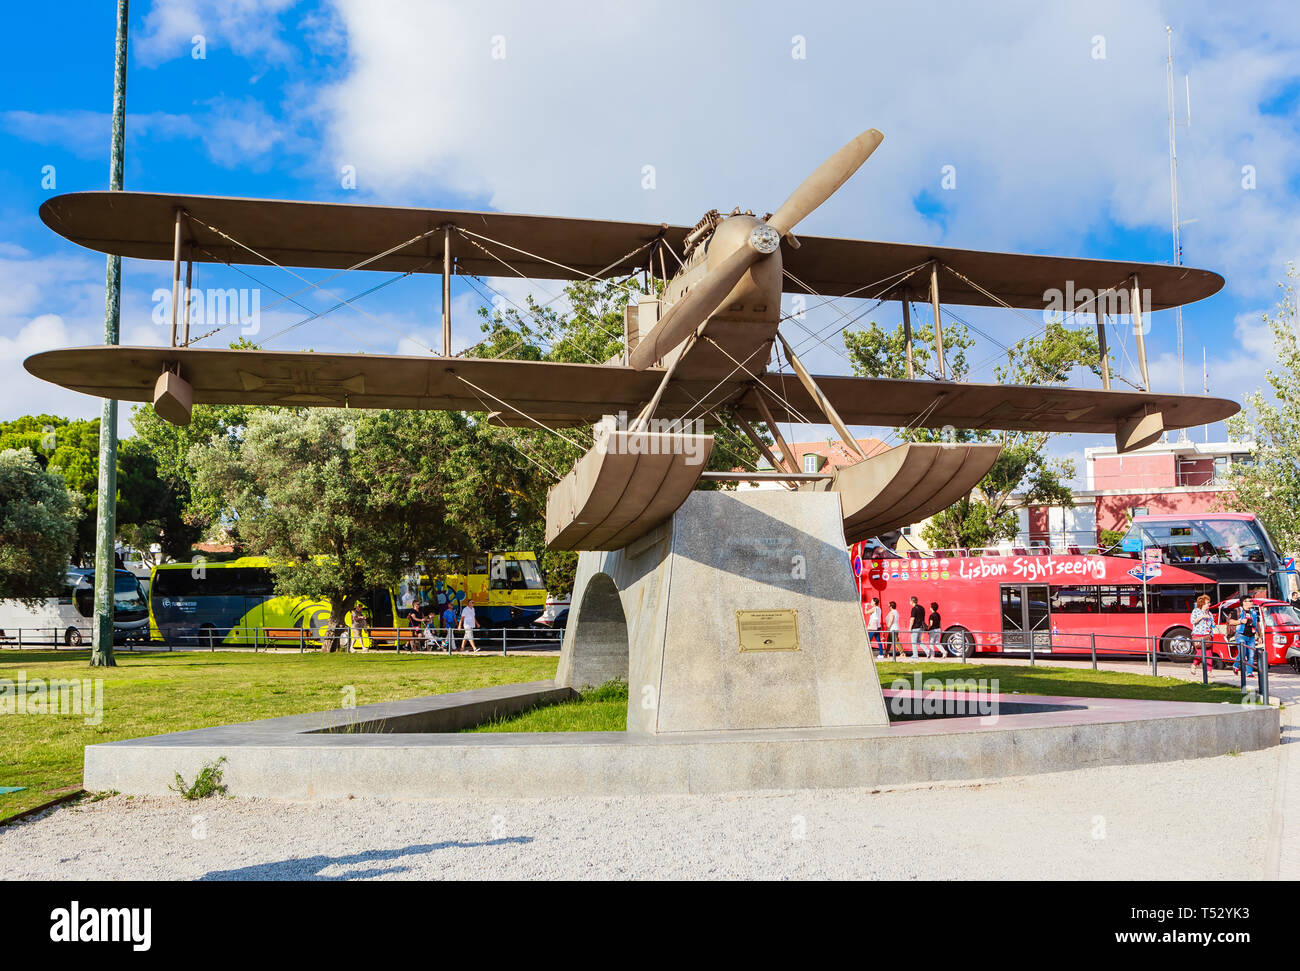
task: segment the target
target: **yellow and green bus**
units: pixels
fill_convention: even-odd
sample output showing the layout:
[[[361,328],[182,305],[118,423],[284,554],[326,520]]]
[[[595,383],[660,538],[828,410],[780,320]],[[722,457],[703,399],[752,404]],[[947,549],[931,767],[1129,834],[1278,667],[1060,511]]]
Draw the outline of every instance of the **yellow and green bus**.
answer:
[[[426,555],[417,571],[406,578],[400,589],[399,612],[404,614],[418,597],[422,603],[435,603],[439,589],[445,590],[459,607],[473,601],[479,626],[519,628],[529,626],[542,614],[548,594],[534,554],[530,551],[493,551],[466,555],[452,554]]]
[[[152,570],[148,602],[150,640],[187,645],[254,645],[265,642],[264,630],[301,630],[305,641],[317,644],[330,620],[330,603],[324,598],[276,596],[271,560],[265,557],[246,556],[226,561],[163,563]],[[397,590],[375,588],[362,599],[369,628],[408,627],[407,615],[417,596],[425,604],[436,602],[439,587],[447,591],[458,608],[472,600],[480,627],[526,627],[534,622],[544,610],[547,593],[532,551],[426,556],[418,572],[407,577]],[[352,612],[344,617],[344,625],[351,628]],[[362,646],[369,646],[368,635],[362,635]]]
[[[149,597],[150,640],[197,646],[265,644],[264,629],[300,629],[304,638],[317,643],[331,616],[328,599],[276,596],[270,558],[247,556],[231,560],[214,562],[179,562],[158,565],[152,570]],[[370,627],[387,628],[406,626],[391,589],[373,589],[362,600]],[[344,617],[345,625],[351,626],[351,612]],[[369,646],[364,635],[361,646]]]

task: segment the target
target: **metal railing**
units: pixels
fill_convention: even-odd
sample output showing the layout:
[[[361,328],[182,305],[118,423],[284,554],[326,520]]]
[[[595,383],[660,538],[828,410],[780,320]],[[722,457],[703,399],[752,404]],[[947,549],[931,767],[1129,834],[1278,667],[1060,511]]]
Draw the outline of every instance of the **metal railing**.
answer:
[[[180,632],[166,632],[161,639],[150,639],[148,629],[121,640],[115,639],[115,648],[129,651],[220,650],[280,650],[297,648],[299,653],[319,649],[330,635],[298,628],[241,627],[206,627]],[[460,650],[466,639],[462,630],[435,629],[430,633],[413,633],[413,627],[391,628],[365,628],[355,636],[351,628],[340,629],[337,635],[340,650],[349,652],[395,650],[399,653],[455,652]],[[475,629],[473,640],[479,650],[507,655],[511,649],[559,648],[565,630],[535,625],[521,628],[480,627]],[[91,647],[93,635],[91,628],[77,628],[81,640],[70,642],[66,636],[69,628],[42,628],[8,628],[0,639],[0,648],[65,648],[82,651]]]
[[[57,626],[53,627],[9,627],[0,629],[0,648],[48,647],[77,649],[88,648],[92,643],[93,629],[89,627]],[[148,628],[138,630],[124,631],[119,628],[114,637],[115,646],[126,646],[133,642],[144,643],[148,637]]]
[[[1170,651],[1167,639],[1161,635],[1082,633],[1063,633],[1048,631],[977,631],[949,628],[935,644],[928,640],[929,631],[922,631],[920,640],[914,644],[909,630],[886,632],[885,653],[892,659],[934,659],[940,649],[965,664],[972,658],[991,657],[1027,657],[1032,667],[1045,656],[1058,660],[1090,659],[1092,669],[1097,670],[1098,657],[1109,660],[1141,660],[1149,664],[1152,676],[1159,676],[1159,664],[1183,660],[1200,664],[1202,684],[1209,684],[1209,669],[1214,664],[1239,666],[1241,689],[1246,690],[1247,668],[1254,668],[1260,696],[1268,699],[1268,648],[1257,644],[1252,650],[1251,665],[1240,665],[1238,646],[1232,641],[1210,642],[1229,649],[1228,657],[1218,654],[1197,638],[1189,638],[1193,644],[1188,652]],[[881,641],[868,640],[873,654],[879,653]],[[1007,636],[1024,639],[1024,643],[1008,645]],[[953,648],[959,637],[965,649],[959,653]]]

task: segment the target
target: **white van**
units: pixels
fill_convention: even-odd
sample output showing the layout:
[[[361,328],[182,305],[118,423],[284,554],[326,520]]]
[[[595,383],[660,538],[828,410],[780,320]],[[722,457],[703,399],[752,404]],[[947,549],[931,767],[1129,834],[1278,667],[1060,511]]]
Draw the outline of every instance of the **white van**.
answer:
[[[24,645],[45,643],[78,646],[91,642],[94,619],[94,573],[92,569],[70,568],[65,575],[64,585],[58,597],[46,599],[32,609],[14,600],[0,601],[0,641],[11,646],[21,640]],[[114,596],[114,641],[120,643],[128,639],[148,638],[148,604],[138,579],[130,572],[118,569],[115,573]]]

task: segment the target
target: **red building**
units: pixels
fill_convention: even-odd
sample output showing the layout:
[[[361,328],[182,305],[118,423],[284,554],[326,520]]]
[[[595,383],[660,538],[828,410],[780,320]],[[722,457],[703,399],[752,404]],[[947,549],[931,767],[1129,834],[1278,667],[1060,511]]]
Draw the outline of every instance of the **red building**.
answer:
[[[1233,510],[1233,494],[1222,484],[1233,464],[1250,460],[1250,444],[1227,442],[1214,443],[1157,443],[1126,454],[1117,454],[1113,446],[1085,449],[1085,489],[1075,492],[1075,508],[1033,506],[1020,510],[1021,530],[1017,543],[1055,546],[1100,544],[1103,530],[1125,531],[1132,514],[1192,513]]]

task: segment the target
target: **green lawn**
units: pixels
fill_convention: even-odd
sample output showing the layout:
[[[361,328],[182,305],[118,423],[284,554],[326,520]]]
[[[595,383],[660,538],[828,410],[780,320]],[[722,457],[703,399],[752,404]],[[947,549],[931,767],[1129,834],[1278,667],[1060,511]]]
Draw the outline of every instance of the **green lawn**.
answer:
[[[145,654],[119,653],[117,669],[88,669],[86,651],[50,651],[0,652],[0,677],[16,680],[21,670],[28,678],[103,678],[103,719],[100,725],[85,725],[81,715],[0,715],[0,786],[26,786],[26,791],[0,795],[0,820],[80,787],[84,745],[341,707],[350,688],[357,705],[554,677],[556,657],[394,656],[390,654],[267,654],[208,652]],[[1001,692],[1184,701],[1237,702],[1241,696],[1232,685],[1202,685],[1173,678],[1081,669],[950,663],[919,666],[924,678],[998,679]],[[479,731],[625,731],[627,687],[604,687],[575,702],[538,709],[472,729]],[[908,681],[917,667],[905,662],[877,663],[879,678],[887,688],[897,677]]]
[[[897,678],[906,681],[909,688],[914,687],[912,675],[919,670],[925,679],[998,680],[997,690],[1007,693],[1197,702],[1239,702],[1242,696],[1236,687],[1225,685],[1204,686],[1174,678],[1116,672],[988,664],[960,664],[914,665],[903,662],[878,662],[876,666],[881,684],[888,689]],[[626,731],[627,687],[610,684],[585,694],[581,699],[535,709],[466,730],[470,732],[535,732]]]
[[[532,709],[517,715],[500,718],[462,731],[470,732],[590,732],[626,731],[628,688],[624,683],[612,682],[587,692],[576,700]]]
[[[919,669],[924,679],[935,678],[942,681],[951,679],[998,680],[998,691],[1009,693],[1190,702],[1240,702],[1241,694],[1237,686],[1225,684],[1203,684],[1165,676],[1156,677],[1135,673],[1059,667],[963,663],[959,662],[917,665],[906,662],[878,662],[876,666],[882,685],[888,688],[895,679],[905,680],[913,688],[913,673]]]
[[[341,707],[350,687],[357,705],[498,685],[553,678],[557,661],[555,657],[425,655],[296,653],[277,655],[225,652],[117,653],[117,668],[89,669],[87,650],[0,652],[0,678],[16,681],[21,670],[28,678],[103,678],[103,717],[100,725],[85,725],[83,715],[0,714],[0,786],[26,786],[25,791],[0,795],[0,820],[81,786],[84,745]]]

